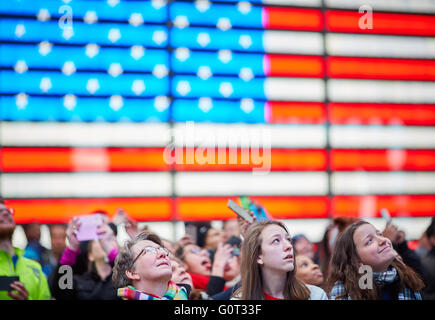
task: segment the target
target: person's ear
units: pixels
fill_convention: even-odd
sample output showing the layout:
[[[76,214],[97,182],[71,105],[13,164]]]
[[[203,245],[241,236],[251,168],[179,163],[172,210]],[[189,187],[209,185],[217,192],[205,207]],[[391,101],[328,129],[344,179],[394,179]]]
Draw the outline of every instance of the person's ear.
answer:
[[[257,263],[261,265],[265,264],[264,263],[262,259],[261,255],[257,257]]]
[[[90,253],[88,253],[88,260],[92,262],[94,262],[95,259],[94,258],[92,254]]]
[[[140,280],[140,278],[139,274],[135,272],[130,270],[126,270],[125,273],[126,276],[131,280]]]

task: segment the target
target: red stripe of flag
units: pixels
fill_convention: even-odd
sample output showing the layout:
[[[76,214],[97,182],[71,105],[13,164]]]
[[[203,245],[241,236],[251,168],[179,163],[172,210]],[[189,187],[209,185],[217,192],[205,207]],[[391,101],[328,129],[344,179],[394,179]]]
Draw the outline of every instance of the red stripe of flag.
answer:
[[[296,30],[319,31],[323,30],[323,19],[321,10],[315,9],[302,9],[279,7],[264,7],[262,12],[263,26],[266,29],[273,29]]]
[[[352,123],[365,124],[380,124],[387,125],[391,124],[416,125],[435,125],[435,105],[407,104],[392,104],[370,103],[343,103],[333,102],[328,104],[329,119],[332,124],[348,124]]]
[[[435,150],[397,150],[393,149],[387,150],[354,150],[332,149],[331,152],[331,169],[335,171],[352,170],[359,170],[372,171],[377,170],[382,171],[399,170],[431,171],[435,170]]]
[[[435,80],[435,60],[396,59],[376,58],[333,57],[327,57],[327,73],[329,77],[334,78],[378,79],[399,80]]]
[[[373,12],[371,20],[369,20],[369,13],[360,13],[357,11],[350,11],[328,10],[326,13],[326,26],[328,31],[333,32],[349,32],[358,33],[381,34],[408,35],[433,36],[435,35],[435,16],[431,15],[406,14],[398,13],[387,13]],[[372,21],[372,27],[370,25],[369,21]]]

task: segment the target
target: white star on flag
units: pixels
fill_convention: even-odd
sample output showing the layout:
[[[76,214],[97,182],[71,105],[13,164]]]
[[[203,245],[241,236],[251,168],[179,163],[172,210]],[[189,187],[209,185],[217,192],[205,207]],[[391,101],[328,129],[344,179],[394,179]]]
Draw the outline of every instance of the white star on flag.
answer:
[[[50,53],[52,48],[52,44],[50,42],[46,41],[43,41],[39,43],[38,48],[38,52],[39,50],[40,55],[45,56]]]
[[[226,64],[227,63],[232,60],[232,52],[229,50],[219,50],[218,53],[218,59],[222,62]]]
[[[137,95],[140,95],[144,90],[145,92],[146,88],[145,84],[143,80],[134,80],[131,88],[133,92]]]
[[[195,2],[195,6],[199,12],[203,13],[209,9],[210,7],[210,2],[207,0],[198,0]]]
[[[245,49],[249,48],[252,44],[252,40],[250,36],[248,35],[241,35],[239,39],[239,44]]]
[[[93,78],[88,80],[86,88],[87,89],[89,93],[94,94],[99,88],[99,83],[97,79]]]
[[[85,23],[90,24],[92,24],[98,21],[98,19],[97,15],[95,11],[87,11],[83,19]]]
[[[221,94],[223,96],[227,98],[228,97],[233,93],[233,87],[231,83],[227,82],[223,82],[220,84],[219,91]]]
[[[180,29],[182,29],[189,26],[189,22],[187,17],[185,16],[176,16],[176,17],[173,22],[174,26]]]
[[[47,92],[52,88],[52,84],[50,78],[48,77],[43,77],[41,80],[40,84],[40,88],[42,92],[46,93]]]
[[[143,17],[141,13],[136,13],[136,12],[131,14],[129,20],[128,20],[131,25],[136,26],[142,25],[144,22],[144,21]]]
[[[111,76],[116,77],[123,73],[123,70],[120,64],[118,63],[111,63],[109,67],[108,72]]]
[[[14,67],[15,72],[20,73],[20,74],[26,72],[28,69],[28,67],[25,61],[23,60],[18,60]]]
[[[254,103],[252,99],[248,98],[245,98],[241,100],[241,104],[240,106],[243,111],[248,114],[252,112],[254,108]]]
[[[109,105],[114,111],[118,111],[119,109],[123,107],[123,100],[122,96],[118,95],[114,95],[110,97]]]
[[[96,44],[87,44],[86,47],[86,52],[85,54],[90,58],[92,58],[96,56],[99,52],[99,46]]]
[[[190,83],[187,81],[179,81],[177,85],[176,91],[182,96],[185,96],[190,92],[191,88]]]
[[[254,76],[253,72],[251,68],[243,67],[245,68],[241,68],[239,75],[239,77],[245,81],[247,81],[251,80]]]
[[[190,50],[187,48],[177,48],[175,51],[175,56],[179,61],[183,62],[187,60],[190,56]]]
[[[74,32],[72,27],[71,26],[67,26],[63,29],[62,36],[65,40],[69,40],[70,38],[74,36]]]
[[[28,95],[24,93],[20,93],[16,95],[16,106],[17,106],[19,110],[24,110],[28,103]]]
[[[37,16],[37,20],[42,21],[48,21],[50,19],[50,15],[48,10],[44,8],[41,8],[38,13]]]
[[[157,10],[162,8],[162,7],[166,6],[166,1],[164,0],[152,0],[151,3],[152,7]]]
[[[65,108],[71,111],[75,108],[77,103],[76,98],[76,96],[72,94],[68,94],[66,95],[65,95],[63,100],[63,104]]]
[[[199,100],[198,107],[205,113],[209,112],[210,110],[213,106],[212,99],[208,97],[201,97]]]
[[[230,20],[227,18],[219,18],[218,22],[217,23],[217,28],[218,28],[224,31],[231,29],[232,27]]]
[[[197,39],[198,45],[199,43],[202,47],[206,47],[210,42],[210,37],[208,33],[206,33],[202,32],[198,34]]]
[[[161,30],[158,30],[153,33],[152,39],[155,43],[159,45],[163,43],[167,39],[167,35],[165,31]]]
[[[109,31],[108,35],[108,39],[113,43],[117,42],[121,37],[121,34],[119,29],[115,28],[111,28]]]
[[[207,66],[202,66],[200,67],[199,68],[197,74],[201,79],[205,80],[211,77],[212,75],[211,69]]]
[[[242,1],[237,4],[239,12],[241,12],[243,14],[248,14],[251,10],[251,6],[250,2],[246,1]]]
[[[154,101],[154,106],[157,111],[161,112],[165,110],[169,107],[170,101],[168,97],[164,96],[157,96]]]
[[[136,60],[137,60],[141,59],[144,55],[145,50],[143,46],[139,45],[135,45],[131,47],[130,55]]]
[[[63,66],[62,68],[62,72],[66,75],[68,76],[76,72],[76,70],[74,62],[70,61],[66,61]]]
[[[168,75],[169,70],[168,69],[165,65],[160,64],[156,64],[152,72],[154,76],[160,79]]]
[[[25,26],[22,24],[17,24],[15,30],[15,35],[19,38],[21,38],[26,32]]]

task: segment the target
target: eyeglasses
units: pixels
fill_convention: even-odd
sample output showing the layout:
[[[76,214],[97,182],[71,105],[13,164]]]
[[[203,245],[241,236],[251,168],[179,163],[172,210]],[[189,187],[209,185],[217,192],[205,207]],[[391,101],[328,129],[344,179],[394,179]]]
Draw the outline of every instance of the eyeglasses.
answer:
[[[3,214],[5,212],[10,215],[13,216],[14,214],[14,209],[12,208],[3,208],[5,209],[0,209],[0,214]]]
[[[164,256],[169,256],[169,252],[166,248],[162,247],[158,247],[146,246],[148,247],[144,247],[133,261],[133,265],[142,254],[150,253],[156,255],[157,257],[158,251],[163,253],[166,255]]]
[[[209,250],[208,252],[207,250],[195,247],[194,247],[190,249],[189,252],[194,254],[199,255],[203,253],[204,252],[209,258],[210,256]]]

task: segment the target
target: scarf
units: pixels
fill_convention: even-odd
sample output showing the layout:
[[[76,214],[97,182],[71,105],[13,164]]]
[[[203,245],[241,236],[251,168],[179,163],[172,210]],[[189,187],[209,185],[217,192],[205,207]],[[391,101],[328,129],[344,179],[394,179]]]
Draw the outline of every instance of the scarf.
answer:
[[[392,284],[397,281],[399,283],[400,279],[396,269],[392,267],[384,272],[373,272],[373,277],[377,284],[381,288],[386,285]],[[400,288],[398,295],[398,300],[421,300],[421,296],[419,292],[406,288]]]
[[[188,300],[186,288],[182,287],[178,287],[174,282],[170,281],[168,284],[168,289],[165,294],[161,298],[138,290],[133,287],[134,286],[130,286],[123,288],[119,288],[116,294],[124,300]]]

